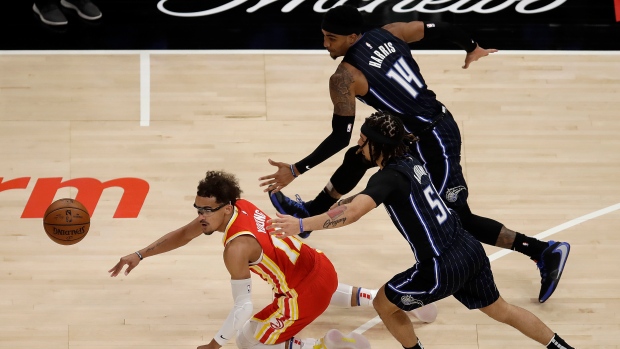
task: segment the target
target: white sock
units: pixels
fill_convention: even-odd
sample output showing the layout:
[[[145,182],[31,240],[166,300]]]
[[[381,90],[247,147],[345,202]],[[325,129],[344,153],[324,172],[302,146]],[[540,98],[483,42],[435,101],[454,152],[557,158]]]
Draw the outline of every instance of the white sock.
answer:
[[[298,338],[294,337],[290,339],[290,345],[284,349],[312,349],[314,345],[318,343],[318,340],[313,338],[299,339],[301,338]]]
[[[374,298],[375,298],[378,292],[378,290],[369,289],[360,287],[358,288],[357,297],[357,302],[358,306],[372,306]]]

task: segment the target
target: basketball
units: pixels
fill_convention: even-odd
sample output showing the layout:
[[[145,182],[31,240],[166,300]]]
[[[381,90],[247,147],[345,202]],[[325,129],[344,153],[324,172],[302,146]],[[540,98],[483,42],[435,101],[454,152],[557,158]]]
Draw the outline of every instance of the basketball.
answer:
[[[62,245],[70,245],[75,244],[82,240],[88,232],[90,227],[90,215],[84,206],[79,202],[73,199],[67,198],[63,198],[52,203],[47,209],[44,215],[43,223],[45,231],[51,240]]]

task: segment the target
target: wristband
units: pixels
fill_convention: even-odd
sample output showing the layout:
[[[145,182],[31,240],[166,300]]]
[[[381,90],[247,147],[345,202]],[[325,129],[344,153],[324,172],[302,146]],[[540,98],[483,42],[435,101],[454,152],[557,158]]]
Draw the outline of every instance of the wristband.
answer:
[[[139,251],[136,251],[135,254],[140,258],[138,259],[143,260],[143,257]]]
[[[295,165],[291,164],[290,167],[291,172],[294,178],[297,178],[297,175],[295,173],[294,168],[293,166]]]
[[[304,231],[303,223],[302,218],[299,218],[299,221],[300,233],[303,233]]]

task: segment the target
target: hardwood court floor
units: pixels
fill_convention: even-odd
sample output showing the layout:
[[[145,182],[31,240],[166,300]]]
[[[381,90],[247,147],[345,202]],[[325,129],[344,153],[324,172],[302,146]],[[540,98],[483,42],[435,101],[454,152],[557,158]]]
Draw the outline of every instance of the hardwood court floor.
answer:
[[[258,177],[275,171],[266,160],[293,162],[308,154],[329,133],[332,112],[326,82],[337,65],[323,53],[306,55],[289,53],[211,54],[204,52],[135,52],[76,54],[72,52],[0,52],[0,191],[0,292],[0,345],[2,349],[44,347],[48,349],[194,348],[209,341],[219,328],[232,304],[228,279],[221,257],[222,248],[219,236],[199,238],[179,250],[144,260],[128,277],[109,278],[107,271],[121,258],[194,218],[192,205],[196,186],[206,170],[224,169],[238,175],[245,196],[273,215],[275,211],[258,185]],[[530,310],[577,348],[620,349],[620,277],[617,266],[620,261],[620,175],[620,65],[617,54],[533,53],[501,52],[461,70],[464,54],[415,53],[427,83],[458,120],[464,139],[462,164],[470,187],[470,205],[475,213],[496,219],[527,235],[545,234],[544,239],[570,241],[573,250],[558,290],[546,304],[537,304],[540,278],[533,262],[515,252],[499,258],[495,247],[487,247],[499,290],[508,301]],[[105,189],[93,214],[91,229],[84,241],[72,246],[59,246],[45,236],[40,218],[20,218],[38,179],[50,177],[112,179],[133,176],[147,181],[151,187],[138,218],[112,218],[123,192],[118,188]],[[325,252],[334,262],[342,282],[377,287],[413,263],[413,257],[381,207],[356,224],[336,231],[315,232],[307,242]],[[542,348],[515,330],[467,309],[451,298],[438,302],[440,313],[435,324],[414,323],[422,342],[428,349]],[[352,332],[377,317],[372,309],[332,309],[301,333],[305,336],[319,337],[330,327]],[[312,200],[341,160],[342,153],[294,181],[284,192]],[[364,332],[375,348],[400,348],[380,322]],[[260,309],[271,297],[267,286],[255,279],[254,309]],[[6,190],[9,179],[31,177],[26,188]],[[357,139],[360,125],[371,109],[360,106],[353,141]],[[55,198],[77,196],[74,188],[61,188]],[[146,115],[149,126],[139,125]]]

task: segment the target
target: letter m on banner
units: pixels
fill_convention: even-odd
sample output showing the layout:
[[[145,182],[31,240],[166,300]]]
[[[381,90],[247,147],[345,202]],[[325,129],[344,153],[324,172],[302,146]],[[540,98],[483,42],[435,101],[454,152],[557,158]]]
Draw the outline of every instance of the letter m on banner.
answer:
[[[68,187],[72,187],[76,188],[78,192],[75,199],[83,204],[92,217],[104,189],[112,187],[119,187],[123,189],[123,193],[114,215],[113,218],[136,218],[141,210],[149,190],[149,184],[145,180],[137,178],[122,178],[114,179],[104,182],[94,178],[80,178],[70,179],[63,182],[61,177],[54,177],[50,178],[39,178],[36,183],[28,201],[20,218],[42,218],[48,206],[52,203],[57,192],[61,188]],[[30,177],[24,177],[15,179],[2,183],[2,177],[0,177],[0,192],[5,190],[14,189],[25,189],[30,181]]]

